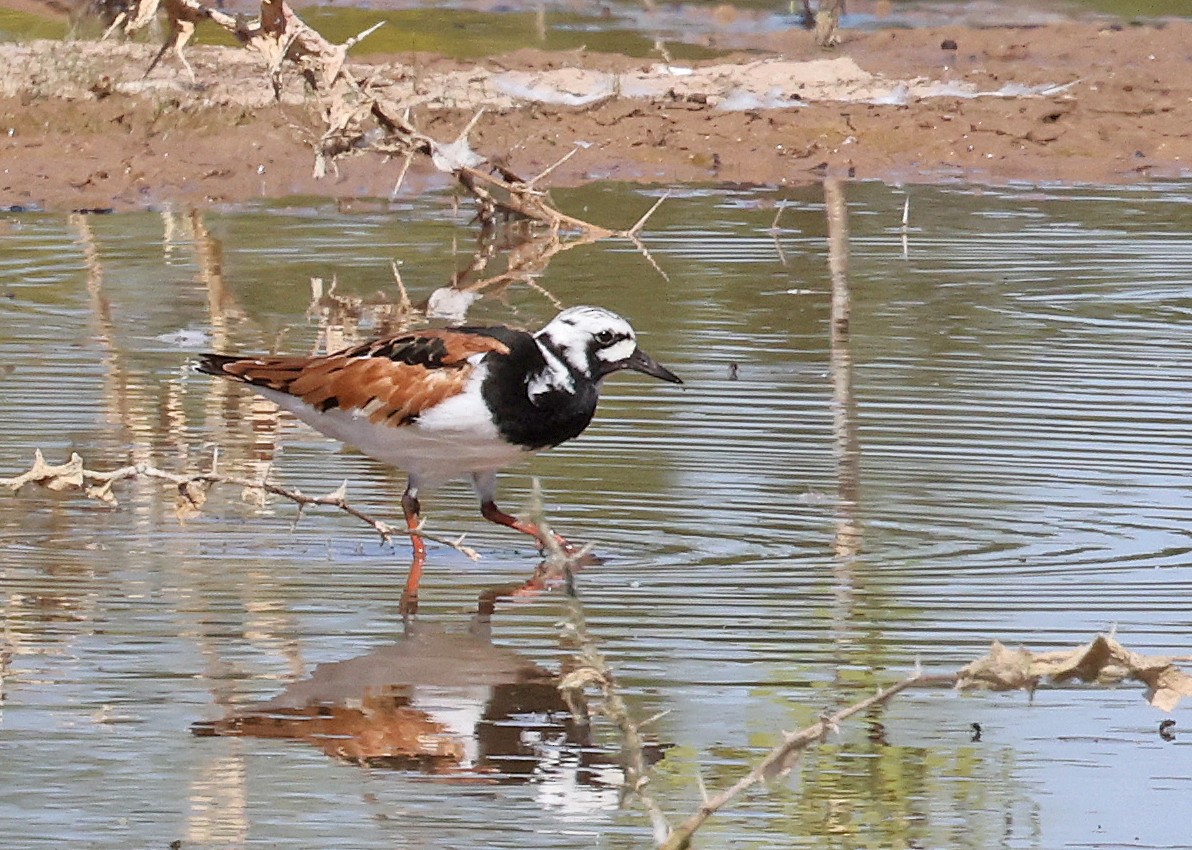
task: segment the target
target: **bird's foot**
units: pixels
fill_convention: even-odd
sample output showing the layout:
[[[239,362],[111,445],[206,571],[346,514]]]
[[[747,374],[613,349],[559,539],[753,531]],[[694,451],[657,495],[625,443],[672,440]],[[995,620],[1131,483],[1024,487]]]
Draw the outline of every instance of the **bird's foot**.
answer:
[[[540,535],[539,540],[539,552],[547,558],[544,564],[551,560],[550,556],[557,553],[562,556],[573,569],[597,565],[604,563],[604,559],[592,551],[588,546],[572,544],[560,535],[553,534],[553,545],[546,544]]]

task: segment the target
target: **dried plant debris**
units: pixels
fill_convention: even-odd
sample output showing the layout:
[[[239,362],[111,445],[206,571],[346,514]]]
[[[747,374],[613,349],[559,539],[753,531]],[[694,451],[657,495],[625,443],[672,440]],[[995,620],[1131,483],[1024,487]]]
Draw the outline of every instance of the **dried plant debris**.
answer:
[[[1101,684],[1113,684],[1130,678],[1147,685],[1147,699],[1154,706],[1165,711],[1173,710],[1183,697],[1192,696],[1192,678],[1176,665],[1178,658],[1143,655],[1130,651],[1112,636],[1098,635],[1091,642],[1073,650],[1036,653],[1026,649],[1010,649],[995,639],[987,655],[967,665],[958,673],[957,687],[1002,690],[1024,689],[1033,692],[1044,679],[1058,685],[1073,681]]]
[[[74,452],[66,463],[53,465],[46,462],[40,449],[35,449],[34,463],[29,470],[15,477],[0,480],[0,484],[7,486],[15,492],[27,484],[34,483],[55,491],[78,490],[83,488],[84,480],[84,471],[82,458]]]
[[[378,28],[380,22],[341,44],[332,43],[303,21],[284,0],[261,0],[258,16],[233,15],[196,0],[140,0],[116,18],[109,32],[119,29],[129,36],[149,25],[161,10],[170,22],[170,33],[144,75],[151,73],[166,52],[172,50],[196,87],[198,77],[183,53],[199,21],[207,20],[229,32],[247,49],[257,52],[265,61],[265,68],[276,99],[282,97],[282,75],[287,63],[298,69],[315,99],[324,130],[314,144],[314,175],[323,178],[341,157],[370,153],[383,156],[424,157],[438,170],[453,176],[479,203],[479,220],[494,224],[500,217],[531,220],[555,230],[563,229],[600,237],[618,235],[632,238],[642,223],[629,230],[611,230],[562,213],[536,183],[575,153],[574,149],[539,175],[526,179],[502,167],[490,164],[488,158],[473,149],[467,136],[484,111],[482,107],[455,140],[443,143],[420,132],[412,122],[409,111],[412,92],[392,96],[393,80],[358,77],[346,67],[347,51]]]

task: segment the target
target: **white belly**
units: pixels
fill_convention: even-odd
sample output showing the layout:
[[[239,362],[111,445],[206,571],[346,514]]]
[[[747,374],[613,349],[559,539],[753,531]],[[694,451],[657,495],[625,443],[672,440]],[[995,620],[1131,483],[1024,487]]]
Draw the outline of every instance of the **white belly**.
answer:
[[[345,411],[337,408],[321,412],[296,397],[260,387],[253,388],[320,432],[356,448],[372,458],[404,470],[421,486],[428,486],[475,473],[494,472],[532,456],[532,451],[509,444],[502,439],[477,391],[462,393],[426,412],[413,422],[399,426],[372,423],[362,411]]]

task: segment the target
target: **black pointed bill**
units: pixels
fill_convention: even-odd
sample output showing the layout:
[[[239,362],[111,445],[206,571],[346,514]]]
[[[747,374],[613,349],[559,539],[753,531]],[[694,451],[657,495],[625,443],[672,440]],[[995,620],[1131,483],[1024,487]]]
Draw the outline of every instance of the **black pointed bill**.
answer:
[[[626,360],[622,361],[622,368],[629,368],[654,377],[676,384],[683,384],[682,380],[676,375],[651,357],[638,347]]]

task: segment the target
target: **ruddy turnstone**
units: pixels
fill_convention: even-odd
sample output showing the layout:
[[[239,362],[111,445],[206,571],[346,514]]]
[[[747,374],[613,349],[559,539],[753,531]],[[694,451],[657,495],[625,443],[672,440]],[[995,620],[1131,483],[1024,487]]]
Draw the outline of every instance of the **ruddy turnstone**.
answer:
[[[244,383],[319,431],[355,447],[368,456],[407,471],[410,480],[400,502],[410,532],[418,529],[421,489],[470,474],[485,519],[542,539],[536,525],[503,512],[495,503],[497,472],[506,466],[578,436],[593,418],[603,378],[627,368],[677,384],[682,380],[637,347],[635,331],[623,317],[599,307],[577,306],[563,311],[536,333],[501,326],[424,329],[377,340],[317,357],[200,355],[197,370]],[[421,536],[411,533],[413,559],[403,598],[404,609],[415,603],[426,549]]]

